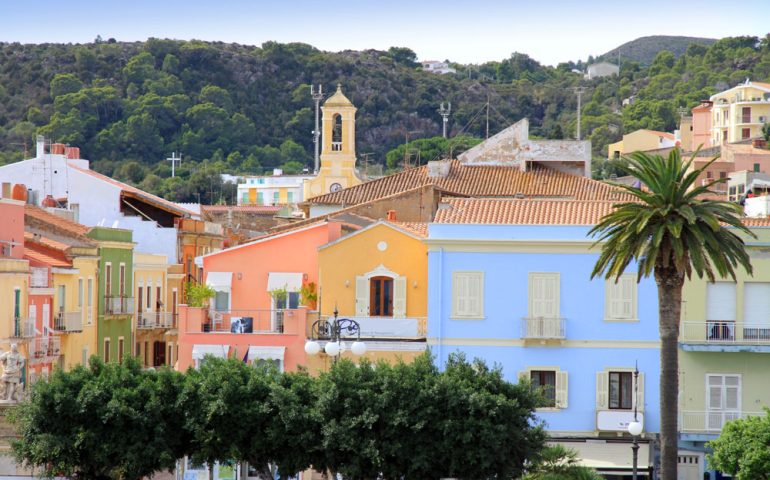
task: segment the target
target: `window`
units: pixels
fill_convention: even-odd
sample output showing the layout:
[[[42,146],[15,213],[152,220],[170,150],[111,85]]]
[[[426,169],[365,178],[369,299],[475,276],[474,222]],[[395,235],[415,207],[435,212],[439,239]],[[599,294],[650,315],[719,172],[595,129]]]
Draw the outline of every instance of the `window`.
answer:
[[[634,371],[630,368],[610,368],[596,373],[596,410],[616,409],[625,410],[631,410],[636,406],[639,411],[644,411],[644,391],[645,377],[643,372],[639,372],[638,379],[638,391],[634,382]]]
[[[342,119],[340,114],[335,114],[332,119],[332,151],[341,151],[342,133]]]
[[[543,407],[552,408],[556,406],[556,372],[554,371],[534,370],[530,372],[530,378],[532,387],[540,391],[544,401]]]
[[[550,366],[536,366],[528,368],[526,371],[519,372],[519,378],[528,379],[531,383],[533,389],[539,389],[542,396],[545,402],[540,408],[568,408],[568,372],[560,370],[560,367]]]
[[[760,173],[760,164],[758,163],[754,163],[753,166],[753,171],[758,173],[759,171]]]
[[[393,278],[381,276],[379,277],[374,277],[370,279],[370,304],[369,311],[371,316],[393,316]]]
[[[178,293],[177,289],[173,289],[172,292],[172,318],[173,325],[175,328],[176,324],[177,311],[178,297]]]
[[[719,430],[723,427],[725,422],[740,418],[741,404],[741,376],[734,374],[706,374],[707,403],[707,429],[712,430]]]
[[[109,297],[110,296],[112,296],[111,281],[112,283],[111,273],[112,267],[110,263],[106,263],[105,268],[105,295]]]
[[[287,191],[287,203],[293,203],[293,192],[289,191],[288,193]]]
[[[710,180],[711,179],[713,178],[713,172],[711,171],[707,171],[706,174],[706,178]]]
[[[145,367],[149,366],[148,360],[149,350],[149,342],[145,340],[144,344],[143,359],[143,364]]]
[[[473,318],[478,319],[483,318],[483,310],[484,288],[483,282],[484,276],[483,272],[457,271],[452,273],[452,318]]]
[[[135,347],[135,355],[138,359],[141,355],[141,346],[140,342],[136,342]]]
[[[257,192],[257,205],[264,205],[264,197],[263,192]]]
[[[125,286],[126,277],[125,274],[126,272],[125,267],[126,269],[125,264],[121,263],[119,269],[119,285],[120,291],[119,289],[120,296],[125,296],[125,291],[126,293]]]
[[[93,279],[88,277],[87,284],[87,305],[88,309],[87,318],[87,323],[90,324],[92,320],[92,311],[91,309],[93,300]]]
[[[707,335],[709,340],[734,340],[734,323],[736,319],[736,283],[732,282],[715,282],[713,283],[707,283],[706,298],[706,309]]]
[[[633,372],[609,372],[609,409],[632,409],[633,387]]]
[[[724,129],[722,137],[723,142],[727,142],[728,136],[728,131]]]
[[[278,191],[277,191],[273,193],[273,205],[278,205],[280,202],[280,195]]]
[[[214,307],[216,311],[228,311],[230,307],[229,306],[229,292],[224,291],[216,291],[214,299]]]
[[[83,302],[84,288],[83,279],[79,277],[78,282],[77,307],[82,310]]]
[[[149,284],[146,288],[146,309],[151,309],[151,302],[152,290],[150,285]]]
[[[606,281],[605,294],[605,320],[636,320],[637,316],[637,283],[635,274],[623,274],[617,281],[610,279]]]
[[[161,286],[156,285],[156,297],[155,295],[156,300],[155,303],[156,311],[161,311],[163,303],[162,300],[162,290]]]
[[[124,356],[124,338],[120,337],[118,341],[118,363],[122,363]]]
[[[241,203],[242,205],[246,205],[249,204],[249,192],[247,191],[241,193]]]
[[[153,344],[153,366],[160,366],[165,365],[166,361],[166,342],[156,341]]]
[[[287,292],[286,298],[275,300],[274,308],[278,310],[287,309],[297,309],[299,305],[300,292]]]
[[[724,179],[727,178],[727,172],[721,171],[723,172],[719,172],[720,179]]]
[[[751,129],[749,128],[742,128],[741,133],[741,138],[744,139],[749,139],[751,136]]]
[[[82,350],[81,364],[84,366],[88,366],[89,355],[89,351],[88,347],[84,347]]]
[[[529,318],[555,318],[559,316],[559,273],[529,273]]]
[[[65,285],[58,285],[57,287],[58,299],[57,297],[58,305],[58,313],[64,313],[66,306],[66,289]]]
[[[143,304],[144,306],[144,298],[143,291],[144,293],[144,288],[140,283],[140,285],[137,289],[137,314],[141,315]]]
[[[104,341],[104,353],[103,351],[104,362],[109,362],[110,360],[110,353],[111,343],[110,338],[105,338]]]

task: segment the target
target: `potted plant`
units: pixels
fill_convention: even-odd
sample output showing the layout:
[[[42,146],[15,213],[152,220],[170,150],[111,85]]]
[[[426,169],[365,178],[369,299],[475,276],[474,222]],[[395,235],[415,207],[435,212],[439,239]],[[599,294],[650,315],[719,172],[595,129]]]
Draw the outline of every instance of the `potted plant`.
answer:
[[[317,301],[318,297],[317,292],[317,288],[315,282],[310,282],[302,284],[300,291],[301,303],[309,308],[309,309],[314,310],[317,308]]]
[[[268,292],[273,299],[275,311],[273,316],[274,320],[273,329],[278,332],[283,332],[284,309],[287,307],[287,300],[288,294],[286,286],[274,289]]]
[[[187,303],[188,307],[198,309],[202,324],[202,328],[204,332],[210,331],[211,326],[207,319],[205,324],[202,321],[204,317],[203,308],[208,307],[210,299],[216,295],[216,291],[210,286],[203,284],[195,284],[191,282],[186,283]]]

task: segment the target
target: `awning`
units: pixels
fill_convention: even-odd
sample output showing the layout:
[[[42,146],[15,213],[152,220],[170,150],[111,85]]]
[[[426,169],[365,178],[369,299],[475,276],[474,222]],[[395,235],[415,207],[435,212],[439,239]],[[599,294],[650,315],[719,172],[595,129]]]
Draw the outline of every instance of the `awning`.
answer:
[[[285,352],[285,347],[269,346],[250,346],[248,352],[248,359],[253,360],[257,359],[262,360],[276,360],[283,361]]]
[[[559,444],[565,447],[577,451],[579,464],[593,469],[605,471],[621,471],[627,469],[632,469],[632,458],[631,441],[621,442],[589,439],[584,441],[572,441],[560,440],[547,443],[554,444]],[[650,463],[650,452],[649,443],[639,442],[638,465],[639,470],[647,469]]]
[[[221,292],[231,292],[232,272],[208,272],[206,276],[206,285],[210,286],[215,290]]]
[[[747,189],[747,191],[751,191],[754,187],[770,188],[770,180],[757,179],[753,179],[750,183]]]
[[[299,291],[302,285],[303,273],[277,272],[270,272],[268,275],[268,280],[267,291],[272,291],[278,289],[285,289],[291,292],[295,292]]]
[[[226,358],[229,350],[229,345],[199,345],[195,344],[197,345],[193,345],[192,356],[193,360],[201,360],[206,355],[211,355],[218,358]]]

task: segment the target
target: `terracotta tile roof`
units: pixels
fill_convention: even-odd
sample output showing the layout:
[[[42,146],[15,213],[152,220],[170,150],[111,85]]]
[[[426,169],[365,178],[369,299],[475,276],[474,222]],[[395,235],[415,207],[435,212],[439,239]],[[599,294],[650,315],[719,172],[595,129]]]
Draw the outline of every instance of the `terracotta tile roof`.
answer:
[[[207,212],[216,213],[232,211],[235,212],[254,213],[275,214],[283,207],[277,206],[247,205],[205,205],[201,205],[202,212]]]
[[[760,82],[752,81],[754,82],[751,82],[753,85],[760,86],[760,87],[770,89],[770,83]]]
[[[451,224],[503,224],[536,225],[550,224],[563,225],[594,225],[604,216],[613,210],[616,201],[592,201],[529,199],[467,199],[455,198],[443,201],[435,216],[434,223]]]
[[[91,228],[51,213],[39,207],[31,205],[25,205],[25,223],[29,223],[29,219],[33,219],[41,223],[77,237],[85,239],[85,235],[89,232]]]
[[[171,212],[183,216],[197,216],[197,213],[179,206],[175,203],[149,193],[127,184],[118,181],[89,169],[80,168],[70,164],[70,168],[88,175],[110,184],[119,188],[123,191],[151,203],[154,203]]]
[[[584,177],[563,173],[545,166],[536,164],[527,171],[522,171],[517,168],[501,166],[472,166],[466,165],[452,159],[448,176],[441,178],[429,178],[426,166],[417,167],[332,193],[308,199],[307,204],[329,204],[349,206],[376,200],[426,185],[433,185],[447,192],[463,196],[484,197],[512,197],[519,193],[529,197],[569,198],[583,200],[622,200],[631,198],[613,186]]]
[[[662,137],[673,140],[675,139],[674,133],[670,133],[659,131],[645,129],[646,132]]]
[[[70,245],[29,231],[25,231],[24,236],[25,242],[26,244],[37,243],[46,247],[64,252],[70,247]]]
[[[742,220],[743,224],[748,227],[770,227],[770,218],[765,217],[761,218],[756,218],[744,217]]]
[[[428,227],[427,223],[421,222],[404,222],[392,221],[388,223],[390,223],[417,236],[424,238],[427,238],[428,234]]]
[[[24,257],[29,260],[35,260],[52,267],[70,267],[72,266],[71,262],[67,261],[65,257],[51,254],[41,250],[37,250],[31,245],[25,242]]]

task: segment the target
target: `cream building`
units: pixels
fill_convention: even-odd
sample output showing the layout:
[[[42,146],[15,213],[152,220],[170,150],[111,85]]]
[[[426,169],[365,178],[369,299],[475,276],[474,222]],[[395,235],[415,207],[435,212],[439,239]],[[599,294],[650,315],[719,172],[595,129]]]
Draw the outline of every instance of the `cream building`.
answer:
[[[709,97],[713,104],[711,112],[712,117],[711,128],[711,139],[714,146],[741,141],[761,136],[763,124],[770,122],[770,83],[752,82],[747,79],[744,83]]]
[[[338,84],[337,91],[325,101],[322,107],[322,143],[319,172],[315,177],[304,182],[304,193],[303,198],[307,199],[336,191],[363,183],[356,169],[355,140],[355,114],[357,109],[342,92],[341,85]]]

